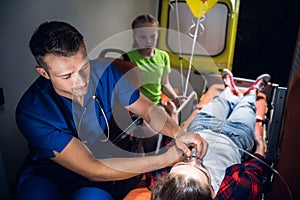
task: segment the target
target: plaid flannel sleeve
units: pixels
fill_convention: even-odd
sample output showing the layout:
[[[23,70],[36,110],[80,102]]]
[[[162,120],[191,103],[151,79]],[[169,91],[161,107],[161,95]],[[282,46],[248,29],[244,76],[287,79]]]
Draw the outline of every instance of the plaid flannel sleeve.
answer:
[[[257,199],[261,199],[262,189],[262,182],[261,177],[264,172],[264,164],[260,161],[254,158],[251,159],[240,164],[236,164],[226,169],[226,173],[215,199],[218,200],[230,199],[235,200],[241,199],[245,200],[247,199],[252,200]],[[264,160],[263,156],[256,154],[254,155],[263,160]]]

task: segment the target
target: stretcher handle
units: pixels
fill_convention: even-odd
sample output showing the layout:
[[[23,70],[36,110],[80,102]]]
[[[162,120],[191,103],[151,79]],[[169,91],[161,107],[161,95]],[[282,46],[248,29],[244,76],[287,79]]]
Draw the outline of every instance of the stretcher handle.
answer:
[[[193,99],[195,99],[192,97],[196,97],[196,92],[194,91],[193,90],[187,98],[186,101],[183,102],[177,110],[177,113],[181,112],[184,107]]]

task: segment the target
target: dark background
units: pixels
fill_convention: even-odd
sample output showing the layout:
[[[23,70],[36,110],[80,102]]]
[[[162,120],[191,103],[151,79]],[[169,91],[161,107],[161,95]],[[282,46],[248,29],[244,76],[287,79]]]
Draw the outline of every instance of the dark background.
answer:
[[[257,76],[263,73],[269,73],[272,77],[271,82],[279,84],[279,86],[286,87],[288,83],[290,71],[292,64],[295,46],[299,28],[300,10],[299,2],[295,0],[290,1],[268,0],[241,0],[240,5],[239,18],[233,67],[232,71],[235,76],[245,78],[256,79]]]

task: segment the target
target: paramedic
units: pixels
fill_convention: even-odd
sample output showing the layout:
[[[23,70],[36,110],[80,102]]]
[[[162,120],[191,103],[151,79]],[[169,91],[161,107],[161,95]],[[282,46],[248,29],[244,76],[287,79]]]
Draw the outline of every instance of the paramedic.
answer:
[[[19,102],[16,111],[16,119],[19,129],[28,141],[31,156],[23,171],[19,180],[16,192],[17,199],[121,199],[135,186],[136,176],[143,173],[170,165],[178,159],[182,150],[188,157],[191,153],[187,146],[194,143],[199,149],[198,154],[201,158],[205,155],[207,148],[207,143],[201,136],[185,132],[160,108],[156,106],[131,85],[119,70],[112,64],[104,61],[88,59],[83,37],[76,28],[65,22],[52,21],[42,23],[33,34],[29,43],[30,49],[38,65],[36,69],[40,75],[27,90]],[[130,111],[142,117],[156,130],[175,139],[176,146],[165,153],[157,156],[135,157],[126,158],[113,155],[114,145],[110,143],[108,122],[112,116],[112,105],[115,99]],[[97,149],[97,158],[91,149]]]

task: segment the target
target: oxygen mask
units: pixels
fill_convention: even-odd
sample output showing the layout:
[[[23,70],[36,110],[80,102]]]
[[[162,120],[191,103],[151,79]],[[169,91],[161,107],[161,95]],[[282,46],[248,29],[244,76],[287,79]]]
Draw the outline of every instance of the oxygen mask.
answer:
[[[191,155],[188,159],[188,161],[190,161],[194,159],[200,164],[202,165],[203,164],[203,160],[200,159],[197,155],[197,148],[196,147],[192,147],[191,151]]]

